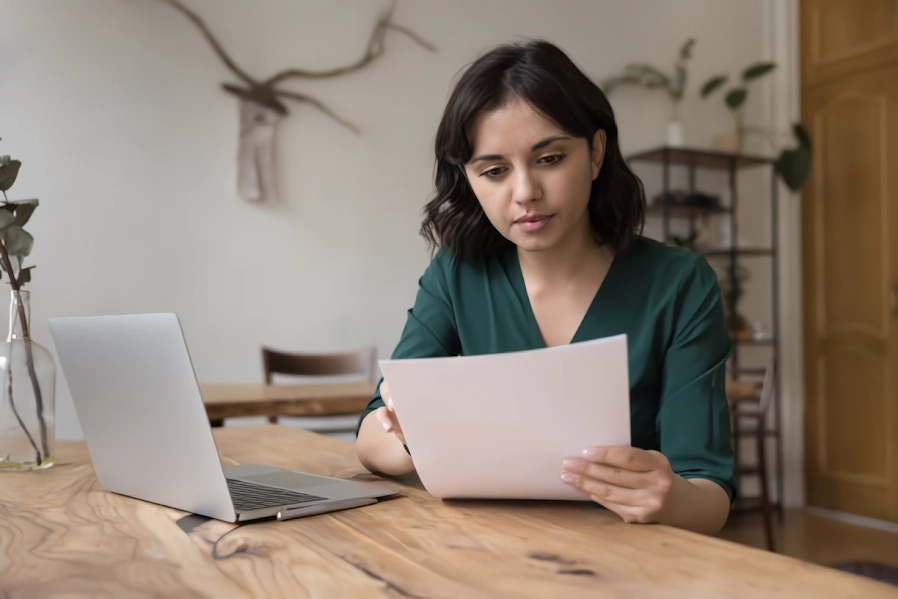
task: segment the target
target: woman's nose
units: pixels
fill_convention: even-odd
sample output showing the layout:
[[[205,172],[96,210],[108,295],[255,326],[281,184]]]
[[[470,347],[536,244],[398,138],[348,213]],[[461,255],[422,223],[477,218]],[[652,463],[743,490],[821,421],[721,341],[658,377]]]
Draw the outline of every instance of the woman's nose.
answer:
[[[526,169],[518,169],[513,179],[512,200],[517,203],[528,203],[540,199],[543,195],[538,180]]]

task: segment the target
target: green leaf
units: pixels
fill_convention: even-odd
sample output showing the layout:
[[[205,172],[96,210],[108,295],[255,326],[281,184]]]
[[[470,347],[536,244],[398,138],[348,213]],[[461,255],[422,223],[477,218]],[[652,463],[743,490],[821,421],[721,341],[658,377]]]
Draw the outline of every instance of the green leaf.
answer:
[[[3,242],[6,247],[9,254],[21,258],[29,255],[32,249],[34,240],[31,235],[19,226],[13,225],[2,231]]]
[[[14,224],[20,227],[24,226],[29,220],[38,205],[36,199],[31,203],[17,203],[16,207]]]
[[[759,78],[776,68],[776,63],[770,62],[762,62],[750,66],[743,71],[742,76],[743,81],[748,81]]]
[[[691,58],[692,53],[692,49],[695,43],[695,39],[689,38],[683,45],[680,50],[680,60],[687,60]]]
[[[747,90],[744,88],[738,88],[733,90],[732,90],[726,95],[725,100],[727,106],[734,110],[739,108],[743,104],[747,97]]]
[[[719,75],[714,77],[713,77],[704,83],[700,93],[702,98],[705,98],[715,91],[724,84],[725,84],[728,79],[728,75]]]
[[[624,84],[633,84],[635,85],[641,83],[637,77],[629,76],[622,76],[620,77],[611,78],[602,82],[600,87],[601,87],[606,95],[609,95],[617,86]]]
[[[669,90],[672,97],[676,100],[680,100],[682,97],[685,89],[687,78],[687,70],[681,65],[676,65],[676,82]]]
[[[21,270],[17,279],[18,283],[20,287],[27,283],[31,282],[31,270],[36,266],[31,266]]]
[[[0,230],[5,229],[10,226],[15,222],[15,213],[8,209],[6,210],[0,210]]]
[[[0,166],[0,191],[4,192],[10,189],[16,179],[19,170],[21,166],[21,162],[17,160],[12,160]]]
[[[793,132],[799,144],[795,149],[784,150],[774,164],[777,172],[790,190],[796,192],[804,185],[809,177],[812,164],[812,144],[808,133],[800,123],[794,123]]]
[[[803,125],[799,123],[795,123],[793,126],[793,132],[798,140],[801,147],[806,148],[810,151],[812,144],[809,135]]]
[[[810,150],[804,147],[800,147],[792,150],[784,150],[774,164],[777,172],[781,177],[783,181],[791,191],[796,192],[804,185],[808,178],[811,170],[812,158]]]
[[[14,273],[18,272],[21,267],[21,261],[19,257],[13,254],[7,254]],[[0,268],[2,271],[6,271],[5,264],[0,259]]]

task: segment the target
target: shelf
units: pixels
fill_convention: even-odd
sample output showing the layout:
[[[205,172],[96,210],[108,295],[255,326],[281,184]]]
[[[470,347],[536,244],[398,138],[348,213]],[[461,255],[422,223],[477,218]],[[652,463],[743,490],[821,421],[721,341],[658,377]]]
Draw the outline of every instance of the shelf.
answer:
[[[763,339],[759,340],[751,339],[741,339],[730,337],[734,343],[738,343],[744,345],[769,346],[774,345],[775,340],[772,338]]]
[[[740,168],[762,165],[769,165],[773,163],[773,158],[751,155],[735,154],[703,149],[659,147],[631,155],[626,159],[631,162],[640,162],[661,163],[665,162],[665,157],[669,164],[684,166],[695,166],[715,170],[728,171],[731,167]]]
[[[688,217],[710,214],[719,214],[731,212],[729,208],[717,206],[705,206],[689,205],[669,203],[667,206],[670,216],[677,217],[689,216]],[[650,214],[654,213],[663,214],[664,208],[664,204],[658,203],[652,203],[646,205],[646,212]]]
[[[774,254],[773,250],[768,248],[758,248],[745,247],[741,248],[729,249],[725,248],[705,250],[700,252],[704,257],[728,257],[734,254],[744,256],[773,256]]]
[[[757,436],[757,432],[756,429],[742,428],[732,428],[731,431],[731,436],[738,437],[742,437]],[[774,430],[765,430],[764,435],[767,438],[776,438],[779,433]]]

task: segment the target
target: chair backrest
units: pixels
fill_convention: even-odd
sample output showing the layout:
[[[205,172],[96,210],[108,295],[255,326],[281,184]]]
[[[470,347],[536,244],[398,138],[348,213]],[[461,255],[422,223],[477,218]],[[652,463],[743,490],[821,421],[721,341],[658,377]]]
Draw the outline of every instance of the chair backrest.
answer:
[[[772,402],[775,390],[775,366],[776,362],[774,358],[771,358],[768,363],[760,395],[759,406],[759,414],[765,414]]]
[[[362,375],[373,381],[376,373],[377,348],[372,346],[351,351],[335,353],[309,354],[283,352],[263,347],[262,352],[263,367],[266,384],[272,384],[273,374],[280,374],[304,376]]]

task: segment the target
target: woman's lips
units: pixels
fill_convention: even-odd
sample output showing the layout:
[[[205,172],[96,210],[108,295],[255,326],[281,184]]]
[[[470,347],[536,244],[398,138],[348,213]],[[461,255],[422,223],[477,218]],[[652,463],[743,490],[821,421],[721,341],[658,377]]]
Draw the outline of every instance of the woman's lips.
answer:
[[[543,228],[553,216],[551,215],[540,215],[537,214],[533,215],[527,215],[518,219],[514,223],[524,232],[534,232]]]

